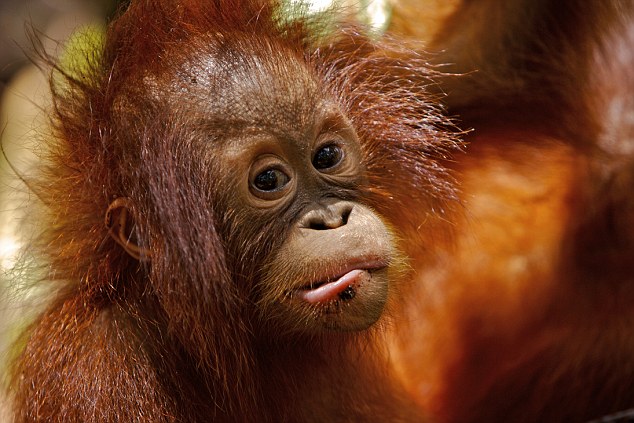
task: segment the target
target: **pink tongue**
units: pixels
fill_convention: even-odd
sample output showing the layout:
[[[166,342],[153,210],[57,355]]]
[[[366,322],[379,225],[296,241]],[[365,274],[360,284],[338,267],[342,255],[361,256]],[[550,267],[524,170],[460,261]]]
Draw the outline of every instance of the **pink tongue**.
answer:
[[[327,283],[317,288],[310,290],[305,290],[299,291],[302,299],[310,303],[316,303],[327,302],[336,299],[336,297],[350,286],[358,284],[360,280],[368,271],[360,269],[356,269],[347,273],[335,281]]]

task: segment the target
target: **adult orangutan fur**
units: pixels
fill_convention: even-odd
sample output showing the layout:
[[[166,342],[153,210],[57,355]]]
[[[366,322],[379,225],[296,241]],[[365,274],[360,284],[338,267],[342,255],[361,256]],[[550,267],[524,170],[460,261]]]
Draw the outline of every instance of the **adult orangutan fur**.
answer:
[[[455,8],[427,46],[447,72],[465,75],[442,82],[449,114],[459,116],[461,128],[469,129],[467,155],[457,155],[454,168],[466,214],[454,222],[457,236],[451,249],[439,256],[436,266],[423,265],[415,279],[429,288],[406,297],[410,315],[416,313],[417,319],[404,320],[394,358],[411,395],[439,422],[584,422],[614,413],[616,422],[621,411],[634,409],[634,122],[634,12],[631,1],[453,1]],[[409,28],[393,28],[405,37],[424,37],[410,30],[424,28],[414,22],[423,3],[401,0],[398,12],[408,10]]]

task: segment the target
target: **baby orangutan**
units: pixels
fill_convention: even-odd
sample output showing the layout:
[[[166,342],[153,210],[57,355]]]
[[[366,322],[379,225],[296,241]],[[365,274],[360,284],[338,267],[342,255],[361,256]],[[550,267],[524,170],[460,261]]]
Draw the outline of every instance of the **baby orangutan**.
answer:
[[[110,25],[102,51],[84,68],[70,70],[57,66],[53,80],[55,140],[39,181],[31,184],[45,205],[45,230],[39,244],[59,294],[25,335],[24,348],[13,367],[12,388],[16,422],[141,422],[420,421],[422,413],[395,380],[383,337],[398,306],[406,271],[404,258],[412,244],[429,243],[447,205],[456,200],[455,190],[441,160],[459,145],[446,129],[450,124],[426,98],[431,73],[421,57],[385,41],[372,41],[350,26],[318,41],[312,21],[280,19],[277,5],[255,0],[209,1],[136,0]]]

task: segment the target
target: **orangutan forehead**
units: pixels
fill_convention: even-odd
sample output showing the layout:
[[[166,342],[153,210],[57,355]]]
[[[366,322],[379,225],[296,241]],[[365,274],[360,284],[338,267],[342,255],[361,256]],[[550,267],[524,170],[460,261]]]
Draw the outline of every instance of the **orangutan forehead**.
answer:
[[[194,110],[208,118],[224,118],[242,121],[246,124],[280,126],[299,126],[311,124],[324,101],[324,95],[318,87],[317,79],[312,71],[293,54],[265,43],[257,43],[257,45],[234,47],[230,48],[211,44],[207,49],[187,58],[172,74],[173,82],[170,103],[180,109],[179,113],[187,113]]]

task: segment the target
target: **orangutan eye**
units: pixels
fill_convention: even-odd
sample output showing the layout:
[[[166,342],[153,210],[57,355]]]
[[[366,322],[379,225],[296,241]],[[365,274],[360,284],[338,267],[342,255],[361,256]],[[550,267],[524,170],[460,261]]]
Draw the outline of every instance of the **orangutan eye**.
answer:
[[[315,154],[312,160],[312,163],[315,169],[319,170],[323,170],[331,168],[335,166],[340,163],[343,157],[343,151],[338,145],[330,144],[332,145],[327,145],[319,149]]]
[[[288,183],[290,178],[283,172],[277,169],[272,168],[264,171],[260,173],[254,178],[253,185],[256,189],[260,191],[267,192],[277,191],[281,189]]]

